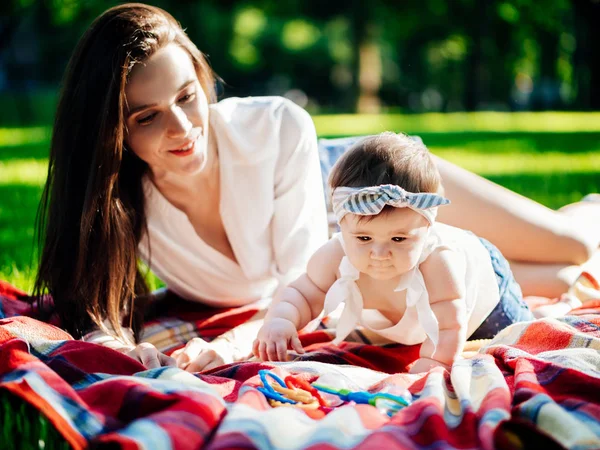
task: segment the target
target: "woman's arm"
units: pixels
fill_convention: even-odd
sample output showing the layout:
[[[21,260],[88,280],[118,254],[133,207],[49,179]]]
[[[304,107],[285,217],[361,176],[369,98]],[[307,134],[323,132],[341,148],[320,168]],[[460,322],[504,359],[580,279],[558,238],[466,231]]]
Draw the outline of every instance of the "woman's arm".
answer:
[[[272,243],[277,273],[281,286],[287,285],[305,271],[307,263],[315,251],[327,241],[328,237],[326,210],[315,129],[311,118],[306,111],[286,99],[277,109],[277,113],[281,114],[280,129],[280,148],[276,167],[274,193],[274,209],[272,223]]]
[[[440,208],[437,220],[461,228],[471,230],[477,235],[485,238],[497,246],[507,259],[531,263],[552,263],[581,264],[588,260],[597,249],[600,241],[600,232],[591,212],[587,216],[582,213],[578,219],[567,211],[555,211],[438,157],[433,157],[441,175],[446,197],[453,203],[448,207]]]
[[[111,329],[109,321],[104,321],[105,330],[99,329],[89,333],[82,337],[83,341],[97,344],[125,354],[136,360],[149,369],[165,366],[176,366],[175,360],[159,351],[153,344],[145,343],[135,344],[133,333],[130,328],[122,328],[124,338],[120,338],[110,332]]]

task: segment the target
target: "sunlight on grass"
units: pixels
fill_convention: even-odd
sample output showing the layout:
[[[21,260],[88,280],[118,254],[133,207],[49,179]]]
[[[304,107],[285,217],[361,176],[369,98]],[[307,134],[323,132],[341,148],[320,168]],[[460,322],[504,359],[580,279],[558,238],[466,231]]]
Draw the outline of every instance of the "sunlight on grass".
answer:
[[[36,266],[35,270],[29,265],[23,268],[18,268],[14,262],[11,267],[4,267],[0,266],[0,279],[9,281],[13,285],[29,293],[32,292],[34,283]]]
[[[464,146],[458,147],[444,147],[430,146],[430,150],[435,154],[460,166],[484,176],[510,173],[515,174],[538,173],[573,172],[595,172],[600,171],[600,152],[573,153],[551,152],[544,152],[542,156],[538,153],[522,151],[476,153],[465,149]],[[16,160],[8,162],[0,162],[0,184],[18,184],[34,186],[42,186],[47,176],[47,160]],[[512,148],[519,147],[517,142]]]
[[[49,141],[51,134],[51,127],[24,127],[22,128],[0,128],[0,147],[6,147],[27,144],[41,143]]]
[[[437,133],[458,132],[503,132],[507,133],[526,132],[547,132],[551,133],[564,132],[574,133],[589,132],[600,132],[600,112],[546,112],[534,113],[530,112],[514,113],[492,112],[471,112],[467,113],[386,114],[364,114],[314,115],[313,119],[319,136],[345,136],[371,134],[387,131],[412,133],[423,132]],[[0,128],[0,147],[47,142],[51,135],[51,127],[25,127],[21,128]]]
[[[600,191],[600,113],[512,113],[470,113],[403,115],[356,115],[314,116],[319,136],[344,136],[372,134],[387,130],[402,131],[420,136],[432,152],[490,180],[553,208],[578,200],[586,193]],[[31,127],[10,129],[0,127],[0,278],[28,291],[32,288],[36,265],[32,258],[35,215],[47,172],[50,127]],[[152,290],[164,284],[150,272],[146,276]]]
[[[503,132],[587,132],[600,131],[600,113],[582,113],[564,112],[530,113],[475,112],[471,113],[433,113],[409,115],[396,114],[330,115],[312,116],[319,136],[343,136],[369,134],[390,131],[413,133],[422,131],[433,132],[480,131]]]
[[[45,181],[47,176],[48,164],[48,160],[38,160],[28,159],[26,160],[13,160],[9,162],[4,162],[0,160],[0,185],[4,185],[17,184],[33,186],[41,186]]]
[[[431,147],[433,153],[466,169],[477,173],[483,176],[489,176],[507,174],[515,175],[522,174],[582,173],[593,173],[600,172],[600,153],[564,153],[552,152],[544,153],[543,156],[538,153],[474,153],[455,148],[441,148]]]

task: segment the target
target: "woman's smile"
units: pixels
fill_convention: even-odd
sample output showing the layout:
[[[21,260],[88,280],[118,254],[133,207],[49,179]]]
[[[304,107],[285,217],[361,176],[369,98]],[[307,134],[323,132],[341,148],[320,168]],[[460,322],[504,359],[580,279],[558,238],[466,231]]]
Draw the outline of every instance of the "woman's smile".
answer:
[[[179,157],[182,157],[190,155],[195,152],[194,151],[196,146],[196,144],[198,137],[179,148],[173,150],[169,150],[169,153]]]

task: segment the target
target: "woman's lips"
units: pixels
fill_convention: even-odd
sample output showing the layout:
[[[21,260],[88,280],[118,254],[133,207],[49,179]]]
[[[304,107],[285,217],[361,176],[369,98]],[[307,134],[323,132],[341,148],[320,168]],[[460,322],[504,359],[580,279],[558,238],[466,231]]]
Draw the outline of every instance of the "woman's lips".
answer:
[[[193,153],[195,148],[196,141],[191,142],[193,143],[188,144],[185,148],[186,149],[178,150],[170,150],[169,152],[174,155],[177,156],[182,157],[187,156]]]

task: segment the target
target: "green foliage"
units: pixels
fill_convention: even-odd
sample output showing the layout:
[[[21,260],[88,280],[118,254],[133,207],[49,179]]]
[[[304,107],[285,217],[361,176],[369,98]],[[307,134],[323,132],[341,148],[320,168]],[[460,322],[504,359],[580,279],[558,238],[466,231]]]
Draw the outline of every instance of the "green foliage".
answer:
[[[56,108],[57,98],[56,91],[50,90],[48,91],[26,92],[11,91],[7,92],[0,92],[0,127],[11,127],[10,129],[2,131],[14,133],[30,132],[37,133],[40,131],[29,128],[33,125],[43,125],[47,126],[53,122]],[[15,127],[21,127],[26,124],[29,127],[22,130],[15,130]],[[5,136],[0,133],[0,142],[6,142]],[[46,132],[50,132],[46,128]],[[45,136],[46,140],[49,136]],[[28,140],[25,142],[32,142]]]
[[[542,6],[532,0],[475,1],[471,0],[374,0],[370,2],[301,2],[297,0],[266,0],[188,1],[158,0],[152,3],[167,10],[180,22],[190,37],[209,58],[216,71],[226,82],[227,95],[285,94],[291,90],[304,91],[314,112],[355,112],[357,96],[368,79],[375,87],[381,105],[411,112],[479,110],[598,109],[593,80],[598,76],[597,58],[590,45],[600,9],[595,1],[548,0]],[[31,91],[49,92],[57,87],[75,43],[96,16],[109,7],[122,2],[111,0],[61,0],[42,2],[27,0],[9,0],[0,7],[6,18],[0,50],[5,49],[0,98],[0,122],[3,126],[50,122],[54,109],[32,101]],[[375,46],[379,63],[359,66],[365,44]]]
[[[0,390],[0,447],[4,450],[66,450],[72,448],[49,421],[32,406],[24,402],[13,394],[5,390]]]

